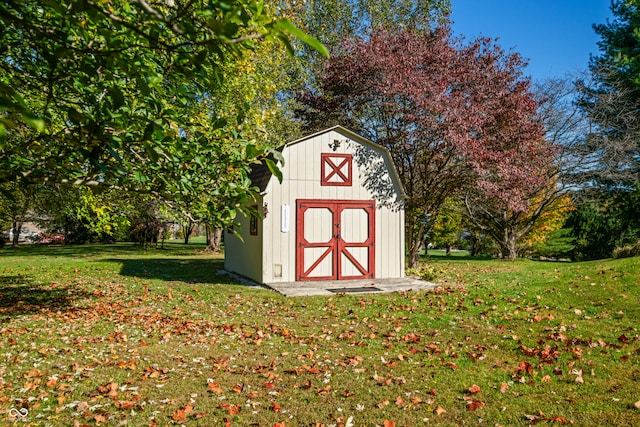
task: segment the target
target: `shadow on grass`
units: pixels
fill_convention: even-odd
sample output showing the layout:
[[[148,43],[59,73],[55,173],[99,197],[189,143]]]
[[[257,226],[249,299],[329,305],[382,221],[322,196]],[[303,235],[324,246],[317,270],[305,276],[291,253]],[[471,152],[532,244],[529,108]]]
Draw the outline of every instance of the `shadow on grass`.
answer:
[[[100,243],[92,244],[64,245],[49,245],[27,244],[21,245],[16,248],[6,246],[0,250],[0,254],[4,257],[43,256],[80,258],[94,258],[97,256],[116,256],[126,254],[147,254],[155,252],[165,254],[170,253],[175,256],[188,255],[192,255],[195,251],[204,249],[206,244],[194,243],[187,244],[175,242],[152,244],[146,247],[143,247],[130,242],[122,242],[111,244],[104,244]]]
[[[59,311],[75,305],[79,301],[87,299],[92,297],[88,293],[66,286],[48,283],[49,284],[35,283],[28,276],[17,275],[15,276],[0,276],[0,321],[4,318],[24,315]]]
[[[154,279],[168,281],[178,281],[190,284],[200,283],[203,284],[229,284],[234,282],[230,277],[218,273],[223,267],[224,263],[222,259],[199,259],[177,258],[162,258],[113,258],[101,260],[108,262],[112,262],[121,264],[120,275],[145,279]]]

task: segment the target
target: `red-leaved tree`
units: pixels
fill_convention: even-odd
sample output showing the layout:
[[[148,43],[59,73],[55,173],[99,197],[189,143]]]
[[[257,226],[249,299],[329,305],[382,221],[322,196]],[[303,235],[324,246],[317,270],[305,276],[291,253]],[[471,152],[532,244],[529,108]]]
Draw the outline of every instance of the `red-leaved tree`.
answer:
[[[452,37],[450,29],[445,26],[426,33],[407,30],[395,32],[380,30],[366,40],[356,39],[345,44],[339,54],[331,57],[317,80],[317,89],[308,91],[299,97],[303,107],[297,112],[309,130],[316,130],[334,124],[342,124],[390,150],[408,197],[405,203],[410,268],[417,265],[425,234],[429,232],[432,222],[428,220],[438,214],[446,199],[472,186],[488,197],[500,199],[514,209],[528,209],[525,190],[539,183],[539,172],[547,153],[542,126],[535,117],[537,103],[529,89],[529,81],[522,76],[523,61],[518,54],[507,54],[490,39],[481,38],[466,46]]]

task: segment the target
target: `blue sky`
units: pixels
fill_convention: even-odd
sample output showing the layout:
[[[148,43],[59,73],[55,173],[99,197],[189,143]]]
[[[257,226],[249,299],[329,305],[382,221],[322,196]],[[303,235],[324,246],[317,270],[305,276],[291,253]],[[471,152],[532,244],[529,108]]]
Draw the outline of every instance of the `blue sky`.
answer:
[[[560,77],[568,73],[587,69],[590,54],[598,54],[597,42],[599,38],[593,30],[592,23],[604,23],[612,16],[609,8],[610,0],[451,0],[452,10],[453,32],[457,35],[463,35],[468,42],[479,36],[498,37],[498,44],[507,51],[513,50],[529,60],[529,65],[523,70],[535,80],[551,77]]]

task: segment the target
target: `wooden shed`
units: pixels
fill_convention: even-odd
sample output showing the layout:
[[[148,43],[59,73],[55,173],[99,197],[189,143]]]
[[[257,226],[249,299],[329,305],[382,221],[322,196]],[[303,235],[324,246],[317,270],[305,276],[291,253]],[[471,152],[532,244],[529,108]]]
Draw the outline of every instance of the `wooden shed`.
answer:
[[[242,237],[242,241],[232,233],[225,234],[225,269],[264,284],[303,281],[390,278],[404,277],[404,192],[390,155],[386,149],[340,126],[336,126],[286,144],[280,149],[286,162],[281,167],[283,178],[282,183],[263,166],[252,170],[251,179],[260,190],[260,196],[254,205],[262,215],[262,219],[241,219],[237,231]]]

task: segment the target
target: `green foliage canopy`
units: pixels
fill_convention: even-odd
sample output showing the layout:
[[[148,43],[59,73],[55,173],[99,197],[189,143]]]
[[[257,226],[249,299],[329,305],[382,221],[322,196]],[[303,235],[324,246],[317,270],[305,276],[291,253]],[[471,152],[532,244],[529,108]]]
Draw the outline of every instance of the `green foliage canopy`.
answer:
[[[235,60],[265,41],[280,41],[291,51],[291,35],[326,53],[324,47],[298,29],[288,20],[276,18],[261,0],[199,1],[193,2],[149,0],[74,0],[62,3],[46,1],[22,2],[10,0],[0,3],[0,23],[4,29],[0,37],[0,182],[20,181],[25,184],[49,180],[90,184],[109,184],[167,197],[201,194],[203,189],[225,195],[236,201],[251,192],[246,173],[251,164],[266,157],[269,149],[242,134],[242,125],[247,107],[241,104],[222,120],[216,105],[207,105],[205,121],[191,119],[204,100],[211,99],[221,90],[225,64]]]

